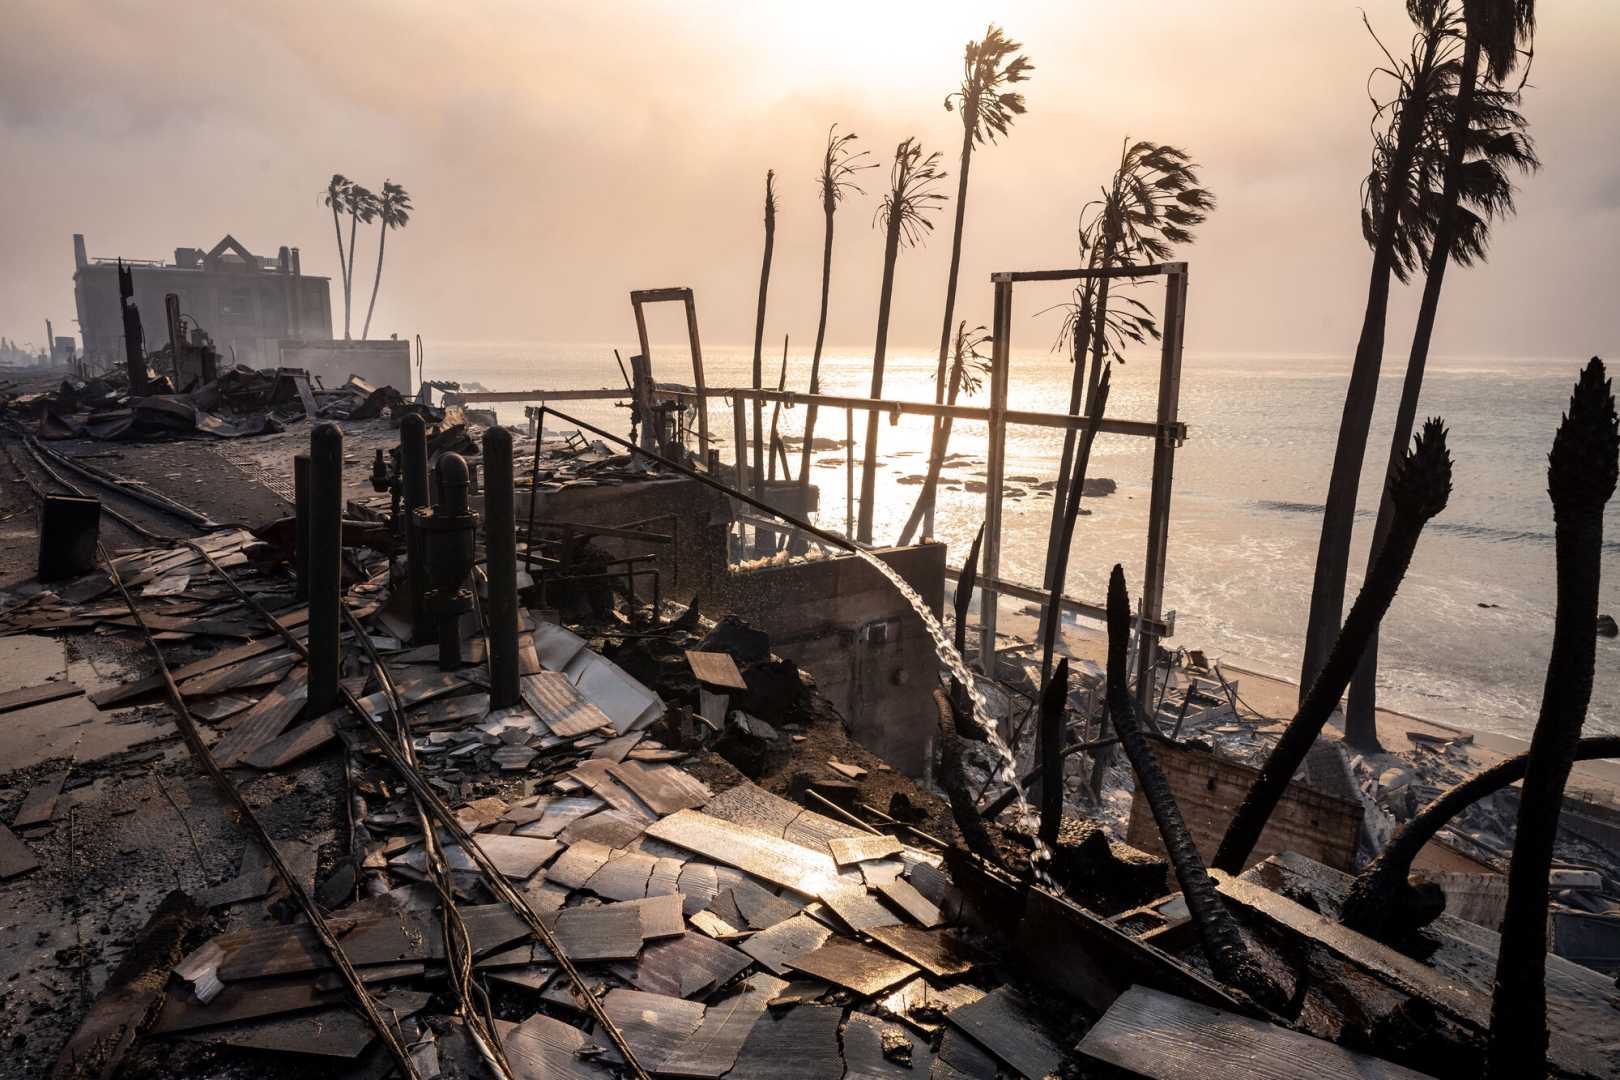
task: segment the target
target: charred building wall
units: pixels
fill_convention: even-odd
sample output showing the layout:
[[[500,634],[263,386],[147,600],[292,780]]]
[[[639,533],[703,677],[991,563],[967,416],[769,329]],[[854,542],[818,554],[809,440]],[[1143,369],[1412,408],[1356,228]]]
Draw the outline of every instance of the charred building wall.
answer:
[[[148,353],[167,345],[164,294],[178,294],[183,318],[208,333],[226,363],[234,350],[236,362],[259,368],[279,366],[282,339],[329,341],[332,337],[329,278],[302,274],[298,249],[282,247],[274,258],[255,255],[228,234],[213,249],[176,248],[173,263],[126,259],[131,270]],[[74,235],[74,288],[84,356],[91,364],[104,368],[124,362],[124,338],[115,259],[90,259],[82,235]]]

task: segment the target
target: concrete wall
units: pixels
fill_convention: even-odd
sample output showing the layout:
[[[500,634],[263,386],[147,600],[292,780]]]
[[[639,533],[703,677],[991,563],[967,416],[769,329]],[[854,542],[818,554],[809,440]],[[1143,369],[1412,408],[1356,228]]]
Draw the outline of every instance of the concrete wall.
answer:
[[[674,536],[669,546],[599,537],[594,543],[617,555],[655,553],[664,597],[685,603],[697,594],[705,617],[736,613],[771,636],[774,651],[807,671],[848,721],[856,738],[901,770],[920,776],[936,720],[931,695],[940,668],[924,625],[901,595],[876,571],[852,555],[744,569],[730,568],[725,555],[732,500],[692,479],[669,479],[609,486],[572,486],[541,492],[536,510],[539,519],[640,527]],[[937,617],[943,608],[945,546],[930,544],[878,552],[919,592]],[[528,501],[521,490],[516,503],[519,523],[527,519]]]
[[[1294,851],[1335,869],[1351,871],[1363,815],[1359,800],[1318,790],[1296,780],[1290,784],[1268,822],[1245,868],[1281,851]],[[1211,859],[1236,810],[1259,770],[1202,750],[1155,742],[1153,747],[1200,852],[1206,860]],[[1134,795],[1126,842],[1143,850],[1161,855],[1166,850],[1140,787]]]
[[[719,603],[770,634],[774,651],[813,673],[821,690],[848,720],[856,739],[903,772],[920,776],[938,720],[931,694],[940,666],[924,624],[897,590],[877,571],[853,555],[730,573]],[[945,545],[935,543],[876,552],[920,593],[937,619],[943,609]]]
[[[340,386],[352,375],[357,375],[375,387],[391,386],[408,397],[414,393],[410,344],[407,340],[380,340],[348,341],[341,340],[317,341],[284,340],[279,343],[279,366],[303,368],[329,388]]]

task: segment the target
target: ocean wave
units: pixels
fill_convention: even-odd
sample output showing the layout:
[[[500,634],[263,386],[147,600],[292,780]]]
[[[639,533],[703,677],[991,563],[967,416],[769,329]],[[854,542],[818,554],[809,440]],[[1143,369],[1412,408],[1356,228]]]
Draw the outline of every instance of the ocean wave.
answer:
[[[1430,522],[1425,528],[1433,531],[1496,544],[1525,544],[1548,547],[1555,543],[1555,535],[1549,531],[1513,529],[1487,525],[1475,522],[1441,521]],[[1306,503],[1281,500],[1257,500],[1252,505],[1259,510],[1280,513],[1304,515],[1321,515],[1325,508],[1322,504]],[[1620,552],[1620,541],[1606,540],[1601,549],[1606,553]],[[1375,512],[1359,507],[1355,515],[1357,519],[1372,520]]]

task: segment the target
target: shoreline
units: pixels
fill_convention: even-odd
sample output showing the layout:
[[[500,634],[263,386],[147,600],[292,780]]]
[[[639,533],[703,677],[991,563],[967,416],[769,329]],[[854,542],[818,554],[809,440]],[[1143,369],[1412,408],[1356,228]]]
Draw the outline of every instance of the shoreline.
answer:
[[[1380,706],[1377,711],[1379,733],[1388,757],[1412,749],[1403,736],[1410,730],[1447,737],[1469,736],[1468,755],[1476,772],[1529,750],[1529,741],[1515,736],[1470,728],[1453,722],[1435,720]],[[1275,722],[1286,722],[1296,708],[1299,681],[1220,658],[1223,673],[1238,676],[1240,701],[1248,710]],[[1620,760],[1576,761],[1569,778],[1570,795],[1620,813]],[[1066,624],[1061,628],[1062,647],[1073,657],[1105,663],[1106,640],[1102,633],[1089,627]],[[1024,611],[1021,603],[1014,609],[1004,604],[997,625],[1005,636],[1021,641],[1038,641],[1038,619]],[[1342,738],[1338,722],[1341,714],[1335,711],[1323,734]],[[1204,651],[1216,659],[1212,651],[1205,646]]]

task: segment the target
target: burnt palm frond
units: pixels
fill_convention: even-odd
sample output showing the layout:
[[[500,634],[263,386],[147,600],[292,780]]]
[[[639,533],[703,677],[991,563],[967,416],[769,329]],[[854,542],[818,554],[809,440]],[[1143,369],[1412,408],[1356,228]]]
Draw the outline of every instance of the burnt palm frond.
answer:
[[[890,189],[875,214],[875,224],[886,229],[897,220],[900,242],[907,246],[917,246],[935,226],[928,216],[945,202],[947,196],[934,190],[933,185],[945,179],[947,174],[940,168],[941,154],[937,151],[924,155],[921,145],[913,138],[907,138],[897,146],[890,179]]]
[[[1027,110],[1023,94],[1004,88],[1027,80],[1035,67],[1024,55],[1014,55],[1023,45],[1006,37],[1001,28],[990,25],[981,41],[967,43],[964,53],[962,80],[958,89],[943,100],[947,111],[960,111],[964,126],[970,130],[974,143],[995,142],[998,137],[1006,134],[1014,118]]]
[[[969,328],[963,319],[958,325],[954,340],[952,369],[950,375],[952,388],[971,395],[977,392],[983,384],[983,379],[991,370],[988,353],[984,348],[992,342],[992,336],[985,325]],[[956,396],[953,392],[951,399],[953,404]]]
[[[1485,258],[1490,221],[1514,213],[1512,173],[1531,174],[1541,167],[1521,111],[1519,92],[1488,86],[1478,86],[1470,96],[1457,93],[1466,73],[1462,56],[1463,20],[1454,0],[1438,0],[1414,36],[1411,58],[1392,69],[1378,69],[1395,77],[1394,97],[1374,110],[1388,125],[1374,134],[1373,166],[1363,184],[1362,230],[1370,246],[1376,246],[1378,227],[1388,199],[1395,198],[1392,271],[1403,282],[1431,260],[1435,240],[1448,207],[1445,192],[1447,168],[1460,104],[1466,101],[1469,114],[1463,140],[1453,235],[1447,256],[1465,266]],[[1415,110],[1422,118],[1408,168],[1402,177],[1391,177],[1401,117]]]
[[[379,217],[385,229],[398,229],[407,226],[413,209],[410,194],[400,185],[386,179],[381,194],[373,197],[371,209],[374,216]],[[362,218],[368,223],[372,218]]]
[[[1101,269],[1169,259],[1177,245],[1193,242],[1195,230],[1216,207],[1216,196],[1201,184],[1198,167],[1186,150],[1172,145],[1126,139],[1118,167],[1108,187],[1082,209],[1077,228],[1077,246],[1089,269]],[[1160,339],[1159,327],[1149,308],[1121,292],[1136,284],[1126,279],[1106,284],[1101,279],[1085,279],[1075,290],[1058,333],[1055,349],[1070,344],[1075,358],[1082,356],[1087,339],[1099,355],[1092,363],[1111,357],[1123,363],[1126,344]],[[1122,299],[1123,307],[1111,303]]]
[[[836,123],[830,127],[821,171],[816,181],[821,193],[824,211],[831,214],[850,191],[865,194],[855,181],[856,174],[862,170],[877,167],[877,162],[861,160],[868,157],[867,150],[855,151],[851,145],[858,137],[853,133],[837,134]]]
[[[1528,62],[1533,55],[1533,42],[1535,27],[1535,0],[1493,0],[1465,4],[1467,32],[1479,45],[1487,65],[1487,72],[1492,81],[1502,84],[1517,66],[1521,56]]]
[[[360,223],[369,224],[375,220],[380,208],[378,196],[369,189],[357,183],[351,183],[345,194],[345,212]]]

